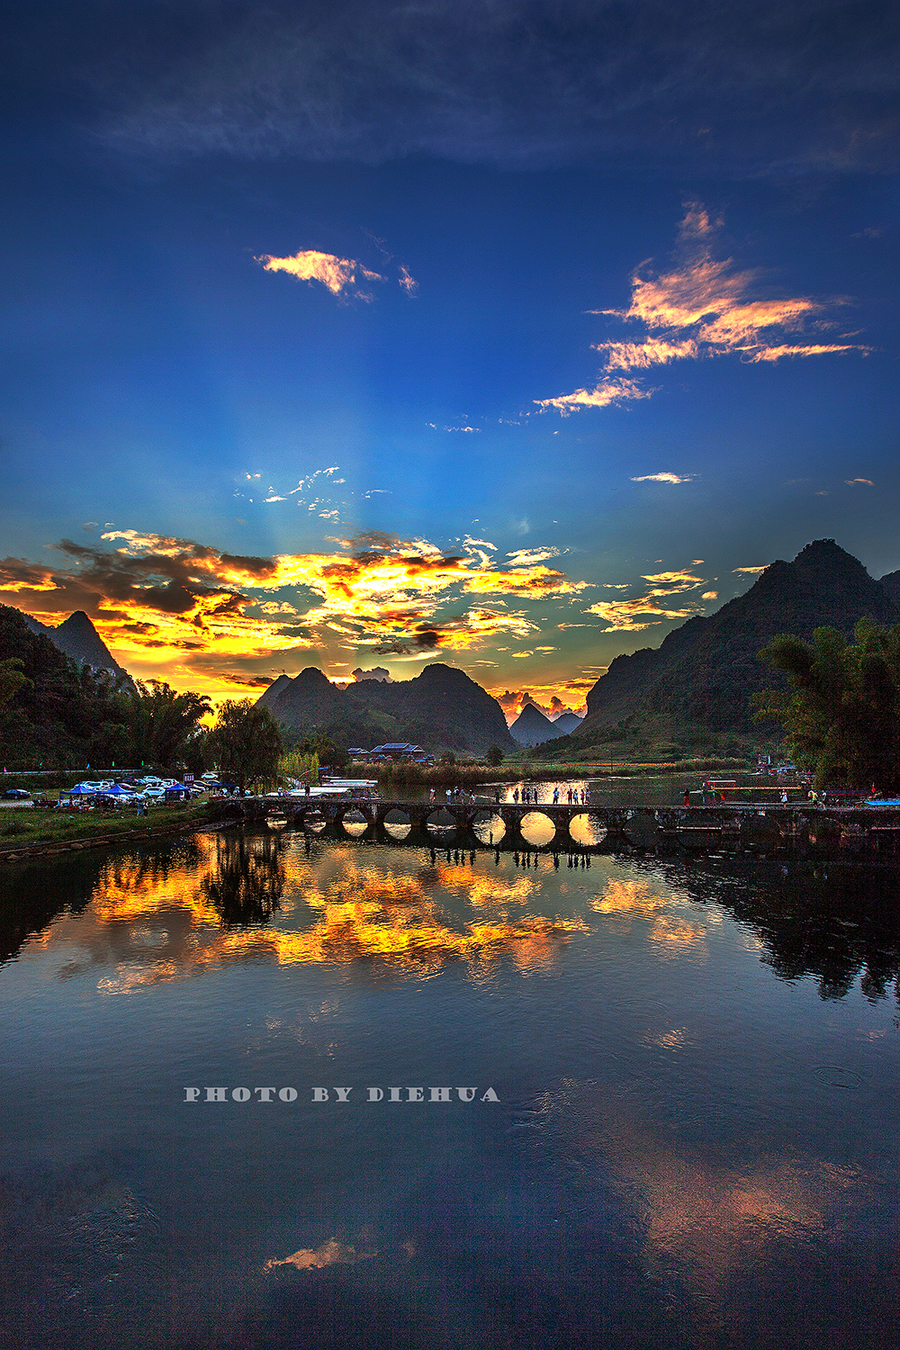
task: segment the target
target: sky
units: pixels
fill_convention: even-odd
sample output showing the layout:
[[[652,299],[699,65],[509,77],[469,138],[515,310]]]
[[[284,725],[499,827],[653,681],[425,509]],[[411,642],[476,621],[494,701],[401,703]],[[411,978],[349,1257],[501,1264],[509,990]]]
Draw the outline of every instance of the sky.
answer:
[[[1,6],[9,42],[2,89],[3,246],[0,599],[52,625],[81,608],[129,672],[221,697],[256,696],[272,678],[314,665],[339,682],[375,669],[406,680],[437,659],[463,668],[514,713],[528,693],[543,708],[576,707],[616,655],[659,644],[672,629],[744,592],[764,565],[831,537],[879,576],[900,568],[898,168],[900,164],[900,11],[893,3],[745,0],[501,0],[395,3],[203,0]]]

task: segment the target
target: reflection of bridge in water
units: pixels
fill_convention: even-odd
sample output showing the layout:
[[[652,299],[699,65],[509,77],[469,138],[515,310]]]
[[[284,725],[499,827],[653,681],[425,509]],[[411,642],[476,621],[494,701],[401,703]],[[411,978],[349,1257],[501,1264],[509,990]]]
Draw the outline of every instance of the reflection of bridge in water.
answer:
[[[451,802],[410,801],[357,798],[299,800],[286,798],[248,798],[227,804],[230,812],[249,821],[281,816],[289,827],[321,835],[398,840],[385,826],[409,826],[406,842],[434,842],[452,829],[460,842],[467,836],[476,844],[525,849],[575,850],[628,848],[648,851],[750,853],[765,856],[782,852],[801,853],[874,851],[896,853],[900,842],[900,811],[896,808],[817,808],[787,804],[762,807],[737,804],[697,807],[617,806],[583,804]]]

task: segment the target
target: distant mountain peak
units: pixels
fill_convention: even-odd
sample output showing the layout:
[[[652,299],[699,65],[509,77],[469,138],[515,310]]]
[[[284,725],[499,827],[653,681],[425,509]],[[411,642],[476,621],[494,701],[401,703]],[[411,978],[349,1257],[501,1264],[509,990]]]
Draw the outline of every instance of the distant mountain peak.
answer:
[[[565,734],[565,728],[560,728],[543,713],[534,702],[525,702],[518,716],[509,728],[510,734],[519,744],[529,746],[560,737]]]
[[[317,686],[321,687],[326,686],[333,687],[327,677],[322,670],[316,667],[306,667],[294,678],[302,684],[308,685],[313,687]]]
[[[292,680],[281,676],[258,699],[290,733],[302,736],[324,732],[339,745],[373,746],[384,741],[416,743],[435,751],[445,749],[482,754],[494,743],[506,751],[515,748],[498,702],[461,669],[433,661],[412,679],[401,681],[370,679],[357,681],[345,688],[332,684],[319,668],[309,667]]]
[[[751,694],[771,686],[776,677],[757,659],[759,651],[779,633],[791,633],[808,640],[817,627],[833,626],[849,637],[860,618],[866,616],[883,625],[900,622],[900,611],[889,588],[872,579],[861,562],[828,538],[809,542],[791,562],[776,560],[758,576],[750,588],[707,617],[695,616],[668,634],[657,649],[646,648],[615,659],[587,696],[588,715],[576,734],[579,738],[634,721],[704,726],[714,731],[750,732],[753,727]]]
[[[72,613],[55,628],[41,624],[30,616],[22,614],[26,623],[32,632],[48,637],[58,649],[78,663],[88,665],[95,669],[104,669],[115,675],[127,675],[126,671],[117,663],[101,638],[89,616],[80,610]]]

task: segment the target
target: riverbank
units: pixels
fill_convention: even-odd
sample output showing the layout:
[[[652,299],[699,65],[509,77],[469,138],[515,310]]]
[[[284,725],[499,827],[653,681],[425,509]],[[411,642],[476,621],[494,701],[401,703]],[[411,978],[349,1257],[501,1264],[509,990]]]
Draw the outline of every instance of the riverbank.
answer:
[[[133,842],[196,829],[220,823],[228,818],[221,802],[203,802],[155,808],[146,816],[119,813],[37,811],[32,808],[11,808],[0,821],[0,861],[13,861],[39,853],[54,853],[112,844],[126,840]]]
[[[589,778],[594,779],[719,772],[748,772],[749,762],[744,759],[698,758],[675,761],[612,763],[608,760],[591,763],[516,762],[493,766],[467,763],[448,765],[421,766],[407,763],[373,765],[364,763],[353,763],[345,772],[348,777],[364,777],[364,771],[375,772],[379,784],[413,784],[439,787],[467,784],[549,781],[566,781],[579,782]]]

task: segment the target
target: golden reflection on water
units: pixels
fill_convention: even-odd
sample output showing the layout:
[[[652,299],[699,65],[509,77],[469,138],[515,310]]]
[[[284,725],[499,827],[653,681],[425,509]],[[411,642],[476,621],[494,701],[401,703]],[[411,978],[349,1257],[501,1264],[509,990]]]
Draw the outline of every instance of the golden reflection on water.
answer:
[[[589,903],[593,912],[603,916],[610,931],[618,935],[629,934],[637,921],[646,923],[646,939],[659,957],[666,960],[688,956],[692,961],[705,961],[708,955],[707,932],[710,926],[721,922],[721,916],[713,909],[704,910],[702,921],[673,912],[681,908],[690,911],[695,909],[692,896],[669,884],[642,877],[627,879],[610,877],[601,893]]]
[[[196,925],[220,925],[220,914],[196,884],[196,875],[214,867],[217,841],[214,835],[196,835],[190,841],[190,847],[171,859],[162,854],[118,856],[105,863],[91,898],[92,912],[102,922],[141,921],[165,908],[176,907],[187,912]]]
[[[659,916],[653,924],[648,935],[648,939],[659,955],[666,959],[676,958],[689,953],[694,960],[705,960],[707,956],[706,935],[705,925],[689,922],[683,919]]]
[[[87,912],[58,920],[42,945],[69,940],[75,949],[59,972],[65,979],[99,968],[98,991],[105,996],[120,995],[234,964],[257,963],[279,965],[326,964],[348,966],[375,958],[392,972],[417,979],[434,975],[450,962],[463,962],[469,979],[481,983],[508,957],[524,975],[550,972],[568,935],[586,931],[584,920],[527,912],[542,891],[539,878],[494,872],[473,863],[422,861],[422,854],[411,853],[404,871],[395,854],[332,844],[310,856],[276,835],[228,834],[199,835],[178,848],[147,857],[132,853],[109,859],[101,869]]]
[[[370,1251],[363,1251],[341,1243],[332,1238],[316,1249],[301,1249],[282,1259],[271,1259],[265,1262],[263,1269],[267,1272],[278,1266],[292,1266],[299,1270],[321,1269],[333,1265],[341,1264],[352,1265],[364,1260],[372,1259],[378,1255],[377,1249]]]

